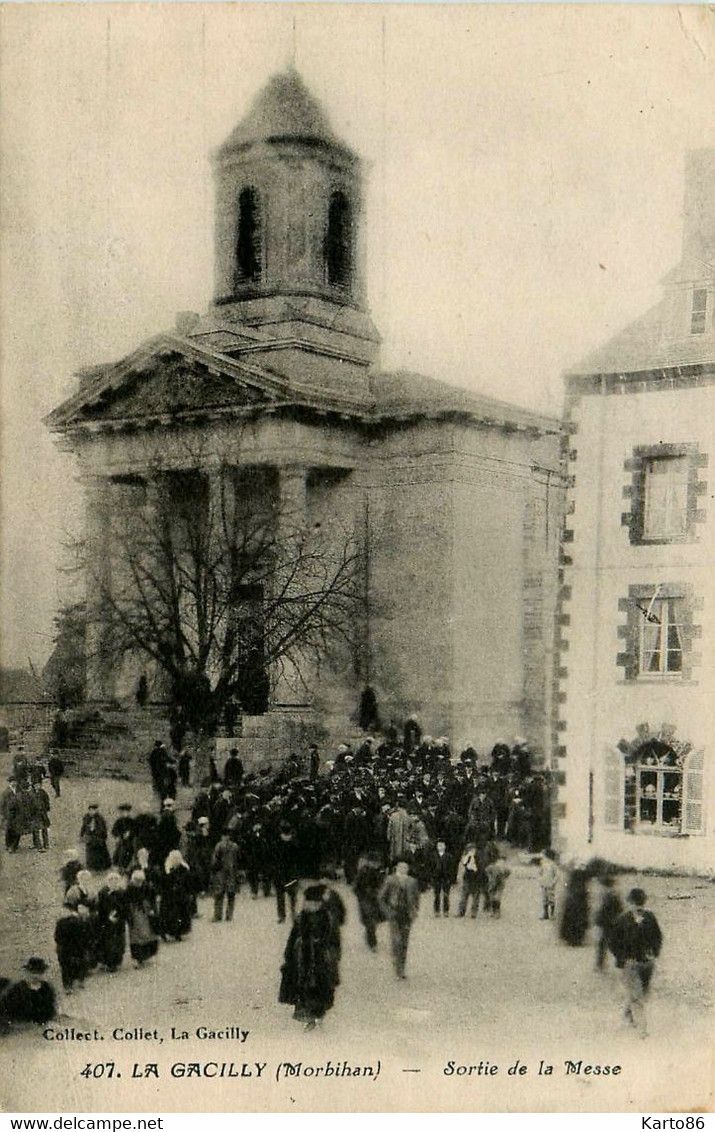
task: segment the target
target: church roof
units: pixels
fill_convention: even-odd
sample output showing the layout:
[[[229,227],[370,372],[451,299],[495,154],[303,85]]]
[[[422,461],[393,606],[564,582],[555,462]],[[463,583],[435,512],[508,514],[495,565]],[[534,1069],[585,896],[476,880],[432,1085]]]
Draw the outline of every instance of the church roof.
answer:
[[[225,354],[176,333],[157,336],[117,363],[92,368],[81,375],[80,389],[45,418],[50,429],[59,433],[164,425],[227,415],[307,411],[370,425],[421,419],[458,419],[511,430],[534,430],[551,433],[560,431],[559,420],[492,398],[472,393],[420,374],[403,371],[370,373],[370,392],[364,387],[338,389],[282,374],[276,367]]]
[[[292,68],[285,72],[274,75],[255,97],[249,111],[217,151],[221,155],[243,148],[256,142],[280,139],[296,139],[343,149],[347,148],[335,135],[325,113],[317,100],[310,92],[296,70]]]
[[[559,424],[556,419],[489,396],[474,393],[428,376],[405,370],[376,372],[371,383],[374,399],[373,413],[380,418],[393,418],[422,416],[431,417],[459,416],[482,423],[518,429],[535,428],[549,432],[559,431]]]

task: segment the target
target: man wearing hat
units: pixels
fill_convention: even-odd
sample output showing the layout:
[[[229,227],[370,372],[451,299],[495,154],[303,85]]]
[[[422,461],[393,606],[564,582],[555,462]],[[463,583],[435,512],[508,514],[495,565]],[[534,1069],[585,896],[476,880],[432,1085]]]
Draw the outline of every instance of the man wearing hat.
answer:
[[[228,828],[224,828],[219,841],[214,850],[211,861],[211,893],[214,899],[213,923],[223,920],[224,900],[226,901],[226,922],[233,920],[236,892],[240,889],[239,866],[239,852],[237,844],[232,838]]]
[[[644,1038],[647,1033],[644,1001],[648,993],[656,960],[661,950],[663,940],[659,924],[654,914],[645,908],[647,897],[645,891],[635,887],[628,894],[627,901],[629,908],[619,916],[612,928],[610,947],[616,959],[617,966],[623,970],[626,1001],[624,1015]]]
[[[291,917],[294,921],[298,886],[298,875],[296,865],[296,840],[291,826],[283,821],[279,828],[278,838],[274,838],[269,848],[268,859],[271,879],[275,886],[278,923],[283,923],[286,918],[286,894],[289,899]]]
[[[89,803],[88,809],[83,818],[80,833],[80,838],[85,844],[87,868],[91,871],[104,871],[110,867],[111,861],[107,846],[107,838],[108,834],[105,820],[101,814],[97,802]]]
[[[61,797],[61,791],[60,782],[65,770],[64,763],[59,754],[56,750],[52,750],[49,755],[48,762],[48,770],[50,783],[56,798]]]
[[[156,834],[154,863],[161,866],[169,853],[178,848],[181,836],[175,813],[175,803],[173,798],[169,797],[164,799],[161,813],[158,820]]]
[[[311,744],[308,749],[309,776],[311,781],[315,781],[318,776],[320,764],[320,758],[317,745]]]
[[[419,889],[417,881],[410,875],[407,862],[403,860],[396,863],[394,871],[384,882],[379,894],[379,904],[385,919],[389,920],[393,964],[397,978],[406,979],[405,969],[409,939],[412,923],[417,916],[419,904]]]
[[[33,847],[41,852],[46,852],[49,848],[49,841],[50,811],[51,805],[49,795],[43,788],[40,780],[32,783],[30,789]]]
[[[30,957],[24,965],[26,977],[8,986],[0,996],[0,1028],[6,1029],[14,1023],[27,1023],[44,1024],[56,1017],[56,1001],[54,989],[51,984],[42,978],[47,969],[47,963],[41,957]]]
[[[244,769],[243,764],[238,754],[238,749],[234,747],[230,750],[228,758],[224,767],[223,781],[226,788],[230,790],[239,787],[242,781],[244,773]]]
[[[22,818],[21,807],[16,779],[12,776],[8,780],[8,784],[0,799],[0,817],[5,828],[5,845],[7,850],[14,853],[18,849],[22,832]]]
[[[191,866],[195,877],[197,895],[203,895],[208,892],[210,880],[211,864],[214,846],[210,833],[208,816],[203,815],[196,822],[196,831],[193,843]]]
[[[124,871],[128,871],[133,858],[135,849],[134,840],[134,819],[131,814],[132,807],[130,803],[123,803],[118,806],[119,816],[114,823],[111,832],[116,841],[112,858],[113,865]]]
[[[160,740],[156,740],[148,758],[153,787],[155,792],[160,798],[164,796],[164,785],[165,771],[168,758],[168,753],[165,746]]]

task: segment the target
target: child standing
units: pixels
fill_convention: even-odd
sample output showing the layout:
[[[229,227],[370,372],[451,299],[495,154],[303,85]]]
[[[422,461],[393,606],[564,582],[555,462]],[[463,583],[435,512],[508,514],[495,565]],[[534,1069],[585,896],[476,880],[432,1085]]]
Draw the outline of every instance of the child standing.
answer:
[[[542,920],[555,919],[556,888],[558,877],[558,870],[555,860],[555,853],[553,849],[547,847],[542,856],[539,871],[539,879],[541,887],[542,901]]]
[[[487,891],[487,907],[493,918],[499,918],[501,913],[501,899],[506,880],[510,875],[511,871],[507,866],[504,856],[500,855],[496,860],[487,865],[486,869]]]

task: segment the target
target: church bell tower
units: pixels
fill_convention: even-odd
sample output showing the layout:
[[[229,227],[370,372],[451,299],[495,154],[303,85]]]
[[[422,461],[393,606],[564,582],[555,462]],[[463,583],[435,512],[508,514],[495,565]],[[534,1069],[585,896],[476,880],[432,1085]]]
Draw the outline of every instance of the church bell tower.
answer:
[[[267,330],[277,339],[301,339],[314,346],[326,346],[362,367],[376,360],[379,339],[366,307],[363,225],[363,179],[360,159],[336,137],[323,111],[294,69],[272,77],[255,99],[248,113],[214,155],[216,189],[215,314],[224,322]]]

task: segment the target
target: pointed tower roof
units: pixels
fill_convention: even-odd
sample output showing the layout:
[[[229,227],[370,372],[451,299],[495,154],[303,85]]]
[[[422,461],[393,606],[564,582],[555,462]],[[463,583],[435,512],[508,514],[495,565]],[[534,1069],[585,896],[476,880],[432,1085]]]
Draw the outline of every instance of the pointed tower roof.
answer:
[[[326,115],[316,98],[312,95],[296,70],[292,67],[286,71],[272,76],[254,99],[249,111],[218,150],[218,156],[242,149],[257,142],[281,139],[298,139],[315,144],[333,147],[350,152],[334,133]]]

